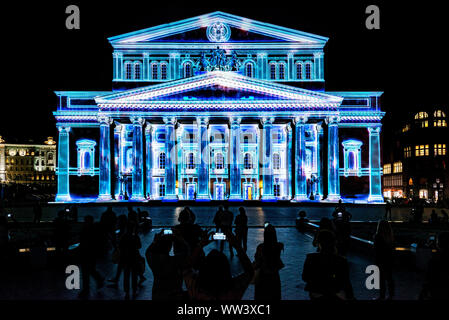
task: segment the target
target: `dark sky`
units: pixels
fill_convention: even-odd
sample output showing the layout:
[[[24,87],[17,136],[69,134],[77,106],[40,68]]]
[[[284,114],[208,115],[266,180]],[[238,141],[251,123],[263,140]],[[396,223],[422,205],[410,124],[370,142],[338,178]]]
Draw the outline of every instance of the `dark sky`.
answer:
[[[163,7],[155,1],[126,1],[118,3],[95,1],[60,1],[52,5],[42,3],[26,4],[16,1],[14,5],[2,8],[2,49],[7,55],[4,61],[4,78],[7,82],[1,106],[0,133],[9,142],[41,141],[49,135],[56,135],[55,122],[51,112],[55,110],[56,100],[53,90],[110,90],[112,81],[112,49],[107,41],[108,37],[218,10],[307,32],[329,37],[325,50],[325,68],[326,90],[369,90],[384,91],[381,108],[388,113],[385,120],[386,126],[401,119],[406,111],[437,103],[448,103],[449,99],[447,74],[449,51],[447,47],[448,29],[446,12],[441,5],[427,1],[416,6],[411,2],[386,3],[382,1],[335,1],[327,3],[322,1],[298,1],[290,2],[272,1],[266,4],[262,2],[244,2],[214,1],[222,6],[195,6],[196,1],[176,3],[166,1],[167,7]],[[65,26],[65,7],[70,4],[77,4],[81,12],[81,30],[67,30]],[[377,4],[380,9],[381,30],[367,30],[365,26],[365,8],[370,4]]]

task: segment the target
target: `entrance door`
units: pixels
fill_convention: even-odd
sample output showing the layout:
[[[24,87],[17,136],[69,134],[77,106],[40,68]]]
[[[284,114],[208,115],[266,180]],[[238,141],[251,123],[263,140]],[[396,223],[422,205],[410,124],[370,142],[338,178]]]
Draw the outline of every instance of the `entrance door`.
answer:
[[[219,183],[215,184],[215,199],[218,200],[224,200],[225,186],[226,185],[222,183]]]
[[[253,187],[251,183],[245,183],[244,186],[244,199],[247,200],[252,200],[252,191]]]
[[[195,193],[196,185],[193,183],[188,183],[187,186],[187,200],[194,200],[195,198]]]

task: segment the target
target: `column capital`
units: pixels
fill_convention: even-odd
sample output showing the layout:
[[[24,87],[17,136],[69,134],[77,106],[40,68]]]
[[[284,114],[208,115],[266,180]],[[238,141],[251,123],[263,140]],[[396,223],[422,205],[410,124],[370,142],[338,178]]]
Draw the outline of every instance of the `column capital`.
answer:
[[[381,130],[381,126],[375,126],[373,127],[369,127],[367,128],[370,135],[379,135]]]
[[[231,117],[230,116],[229,121],[231,123],[231,127],[233,125],[240,125],[242,118],[240,117]]]
[[[209,119],[208,117],[197,117],[196,120],[199,126],[200,125],[208,125]]]
[[[164,123],[167,124],[175,125],[177,121],[175,117],[164,117],[163,120]]]
[[[314,58],[321,58],[324,54],[324,53],[320,51],[321,52],[314,52],[313,54]]]
[[[71,127],[65,126],[58,126],[58,131],[62,133],[69,133],[71,129]]]
[[[338,125],[338,123],[339,123],[341,119],[340,116],[328,116],[330,117],[326,117],[325,120],[326,124],[331,125]]]
[[[147,135],[151,134],[153,129],[153,126],[150,122],[146,122],[145,131],[145,135]]]
[[[257,57],[264,58],[262,57],[267,57],[267,53],[265,52],[258,52],[257,55]]]
[[[173,53],[169,53],[169,57],[172,58],[178,58],[180,57],[180,53],[176,52],[171,52]]]
[[[108,126],[112,124],[113,122],[112,118],[109,117],[104,115],[98,115],[97,117],[97,121],[101,124],[99,125],[106,125]]]
[[[295,116],[297,117],[293,118],[293,123],[296,125],[305,124],[308,120],[307,116]]]
[[[143,56],[144,58],[148,58],[149,57],[149,53],[147,52],[143,52]]]
[[[275,119],[274,117],[262,117],[260,120],[260,121],[263,126],[272,125],[274,123]]]
[[[116,57],[123,57],[123,53],[121,52],[113,52],[113,56]]]
[[[130,120],[133,125],[138,125],[143,126],[145,122],[145,119],[141,117],[130,117]]]

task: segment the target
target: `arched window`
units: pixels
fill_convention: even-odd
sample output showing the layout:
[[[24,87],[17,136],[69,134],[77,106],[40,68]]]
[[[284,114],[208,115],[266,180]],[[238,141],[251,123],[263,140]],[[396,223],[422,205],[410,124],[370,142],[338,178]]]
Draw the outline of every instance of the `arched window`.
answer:
[[[215,168],[220,170],[223,169],[224,169],[224,157],[222,153],[217,153],[215,156]]]
[[[250,153],[246,153],[244,157],[244,169],[249,170],[249,169],[253,169],[253,164],[252,157]]]
[[[278,63],[279,75],[279,79],[285,79],[285,64],[281,63],[279,65]]]
[[[166,78],[167,80],[167,65],[166,63],[162,63],[161,66],[161,79],[165,80]]]
[[[303,68],[302,63],[297,63],[296,66],[296,78],[298,79],[302,79],[303,77]]]
[[[195,169],[195,160],[194,153],[188,153],[187,156],[187,169]]]
[[[305,65],[305,78],[307,79],[311,79],[311,63],[309,62],[308,61]]]
[[[190,62],[186,62],[184,65],[184,77],[187,78],[192,76],[192,64]]]
[[[139,62],[135,62],[134,65],[134,79],[141,79],[141,63]]]
[[[166,156],[165,152],[163,152],[159,154],[159,158],[158,162],[159,166],[159,169],[165,169],[166,161]]]
[[[249,63],[246,63],[245,68],[245,73],[247,77],[254,77],[254,67],[252,63],[251,62],[247,62]]]
[[[86,139],[81,139],[76,142],[77,147],[78,159],[78,175],[88,174],[92,174],[92,169],[94,168],[95,150],[96,142],[92,140]],[[43,166],[43,160],[40,160],[40,165]]]
[[[447,116],[446,115],[442,110],[436,110],[434,113],[434,127],[447,127],[447,124],[446,119],[443,119]]]
[[[438,117],[438,118],[442,117],[446,117],[446,114],[441,110],[436,110],[434,113],[434,117]]]
[[[273,156],[273,169],[276,170],[280,170],[281,166],[281,162],[280,155],[278,153],[274,153]]]
[[[125,79],[130,80],[128,79],[132,79],[132,64],[129,62],[125,62]]]
[[[274,79],[272,80],[276,79],[276,64],[274,63],[270,63],[270,79]]]
[[[428,117],[429,117],[427,112],[417,112],[419,113],[415,114],[415,120],[418,120],[417,123],[419,125],[423,128],[428,127]]]
[[[152,79],[158,79],[158,65],[157,63],[153,63],[151,66],[152,74]]]

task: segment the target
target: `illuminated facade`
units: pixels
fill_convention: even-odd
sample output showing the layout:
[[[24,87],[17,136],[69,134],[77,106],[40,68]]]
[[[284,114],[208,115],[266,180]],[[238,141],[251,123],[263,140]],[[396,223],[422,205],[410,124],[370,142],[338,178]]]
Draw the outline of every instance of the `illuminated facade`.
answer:
[[[38,184],[45,185],[56,185],[55,175],[56,165],[56,143],[51,136],[44,144],[15,144],[7,143],[0,135],[0,183]]]
[[[58,150],[58,188],[56,201],[90,199],[95,201],[124,200],[162,200],[166,201],[189,200],[203,201],[216,200],[240,201],[245,200],[336,201],[343,197],[365,202],[382,202],[380,151],[380,122],[384,114],[379,107],[380,92],[324,92],[324,48],[327,38],[219,12],[209,14],[109,38],[113,51],[113,90],[108,92],[66,91],[57,93],[59,103],[54,114],[59,129]]]

